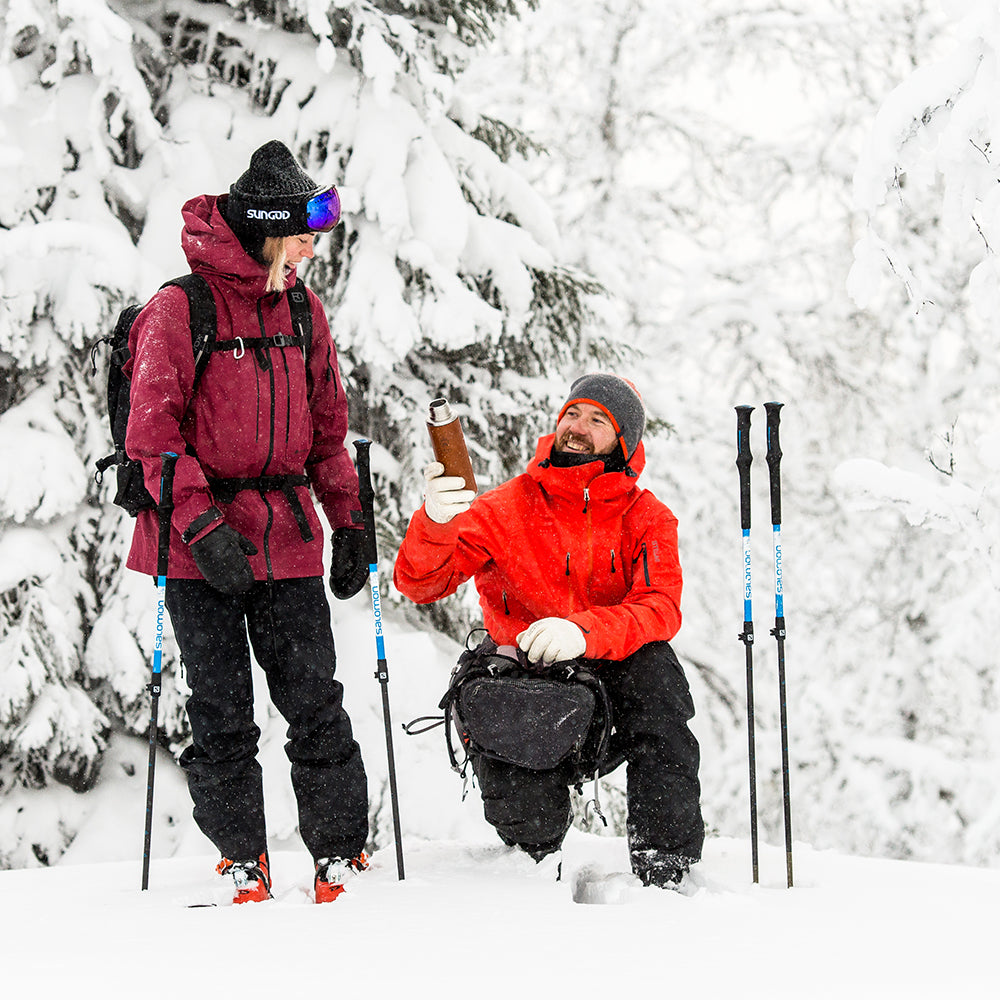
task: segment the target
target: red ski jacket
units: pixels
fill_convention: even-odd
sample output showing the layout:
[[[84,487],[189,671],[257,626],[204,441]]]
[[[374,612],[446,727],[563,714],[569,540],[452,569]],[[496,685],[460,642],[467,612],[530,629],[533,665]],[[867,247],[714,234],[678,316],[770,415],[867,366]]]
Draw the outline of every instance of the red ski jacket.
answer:
[[[196,389],[188,299],[181,288],[169,286],[152,297],[133,326],[130,337],[131,408],[126,440],[127,454],[142,461],[146,488],[158,497],[162,452],[176,452],[169,572],[171,578],[201,578],[188,545],[217,526],[222,519],[256,545],[258,553],[249,560],[258,580],[323,575],[323,534],[307,485],[292,488],[309,529],[302,531],[290,501],[280,490],[264,493],[246,488],[227,503],[214,496],[208,480],[306,474],[332,528],[351,524],[351,511],[359,508],[357,474],[344,442],[347,431],[347,404],[328,323],[319,299],[308,291],[312,320],[311,349],[307,360],[301,345],[213,352]],[[217,342],[293,334],[287,295],[265,292],[267,270],[245,252],[220,212],[215,196],[199,196],[184,204],[182,246],[191,269],[208,280],[217,306]],[[143,510],[137,517],[127,567],[149,575],[157,573],[157,512]]]
[[[454,593],[458,586],[474,576],[486,628],[498,645],[514,644],[517,635],[535,620],[552,616],[566,618],[579,626],[586,636],[586,658],[621,660],[650,641],[671,639],[679,629],[682,576],[678,555],[676,517],[651,492],[639,488],[635,479],[645,465],[641,444],[630,463],[637,476],[606,471],[596,462],[570,468],[555,468],[548,460],[555,435],[542,437],[527,472],[478,497],[467,511],[443,526],[432,521],[421,506],[413,515],[395,563],[394,582],[398,591],[418,603],[429,603]]]

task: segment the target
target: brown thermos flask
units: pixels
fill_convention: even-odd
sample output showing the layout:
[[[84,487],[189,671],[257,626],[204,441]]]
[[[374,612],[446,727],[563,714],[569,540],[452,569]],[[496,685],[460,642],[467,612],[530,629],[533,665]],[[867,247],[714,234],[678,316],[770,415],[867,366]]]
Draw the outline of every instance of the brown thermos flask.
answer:
[[[443,464],[445,468],[444,475],[462,477],[467,488],[478,492],[474,474],[459,418],[452,410],[447,400],[443,398],[436,398],[430,402],[430,415],[427,424],[435,460]]]

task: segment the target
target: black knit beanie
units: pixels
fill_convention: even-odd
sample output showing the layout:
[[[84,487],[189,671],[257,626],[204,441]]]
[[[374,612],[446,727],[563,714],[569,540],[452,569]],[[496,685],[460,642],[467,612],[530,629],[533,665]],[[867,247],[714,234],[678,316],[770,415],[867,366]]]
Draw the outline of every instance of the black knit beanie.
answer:
[[[230,188],[224,211],[227,222],[248,253],[259,260],[265,237],[283,237],[310,232],[306,220],[306,202],[321,189],[304,171],[286,145],[278,140],[271,140],[254,152],[247,170]]]
[[[639,393],[631,383],[617,376],[605,373],[594,373],[579,377],[572,384],[566,401],[560,410],[557,420],[561,419],[566,410],[574,403],[589,403],[605,411],[612,420],[625,460],[631,459],[641,439],[645,425],[645,410]]]

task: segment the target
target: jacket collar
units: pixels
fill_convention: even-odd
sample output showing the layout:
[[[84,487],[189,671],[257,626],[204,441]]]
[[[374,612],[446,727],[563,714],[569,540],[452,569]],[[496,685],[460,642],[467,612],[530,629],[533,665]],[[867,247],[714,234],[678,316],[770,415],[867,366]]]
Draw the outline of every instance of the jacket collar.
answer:
[[[554,433],[539,438],[534,457],[528,465],[527,474],[536,481],[550,494],[575,499],[580,497],[586,488],[591,499],[600,500],[625,495],[637,489],[637,479],[645,464],[644,446],[640,442],[625,472],[605,472],[603,462],[597,461],[567,468],[557,468],[548,461],[555,438]]]
[[[183,227],[181,244],[191,270],[215,276],[223,283],[233,286],[239,293],[255,300],[266,294],[267,268],[247,254],[220,211],[219,196],[201,195],[189,200],[182,208]],[[288,282],[289,286],[295,281],[294,268]]]

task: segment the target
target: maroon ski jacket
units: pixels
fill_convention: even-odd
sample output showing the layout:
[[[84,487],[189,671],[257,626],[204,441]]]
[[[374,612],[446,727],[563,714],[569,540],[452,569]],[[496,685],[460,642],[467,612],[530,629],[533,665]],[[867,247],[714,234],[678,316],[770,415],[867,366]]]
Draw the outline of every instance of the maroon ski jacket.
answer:
[[[155,498],[159,493],[161,452],[177,453],[168,576],[175,578],[202,577],[189,551],[190,543],[225,521],[255,544],[259,552],[249,560],[258,580],[323,575],[323,535],[307,485],[293,487],[296,505],[281,491],[242,490],[225,502],[213,494],[209,479],[239,479],[306,474],[332,528],[351,524],[351,511],[359,508],[357,475],[344,443],[349,418],[334,345],[320,300],[308,291],[312,320],[311,348],[307,359],[302,346],[273,346],[213,352],[196,389],[188,300],[183,289],[170,285],[152,297],[133,326],[129,344],[132,357],[124,370],[131,378],[131,406],[126,442],[127,454],[142,461],[146,487]],[[287,294],[265,293],[267,270],[245,252],[220,212],[216,196],[198,196],[183,206],[182,246],[192,271],[208,279],[217,307],[217,341],[293,335]],[[138,513],[127,567],[154,576],[157,570],[157,512],[150,510]]]

